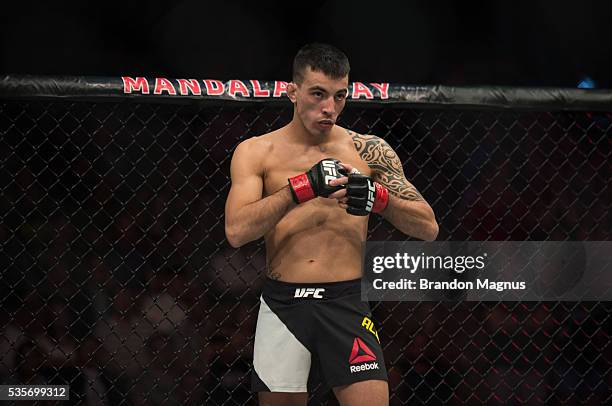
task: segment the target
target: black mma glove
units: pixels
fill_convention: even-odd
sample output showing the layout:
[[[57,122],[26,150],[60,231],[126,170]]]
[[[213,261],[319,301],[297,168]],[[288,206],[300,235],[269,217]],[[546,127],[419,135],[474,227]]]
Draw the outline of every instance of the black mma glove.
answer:
[[[329,181],[340,178],[347,175],[346,170],[339,164],[339,160],[331,158],[327,158],[320,161],[311,168],[308,172],[292,177],[288,179],[293,199],[296,203],[300,204],[319,196],[326,197],[338,190],[344,188],[344,185],[332,186],[329,185]]]
[[[370,212],[379,213],[383,211],[388,206],[389,197],[388,190],[383,186],[377,182],[373,181],[371,177],[355,173],[348,176],[348,182],[345,186],[347,191],[346,195],[348,199],[347,203],[348,207],[346,210],[349,214],[360,216],[365,216],[370,214]]]

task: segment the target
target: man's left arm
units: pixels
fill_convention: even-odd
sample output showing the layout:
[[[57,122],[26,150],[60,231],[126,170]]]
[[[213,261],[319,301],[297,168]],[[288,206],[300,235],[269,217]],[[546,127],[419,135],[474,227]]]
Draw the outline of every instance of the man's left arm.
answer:
[[[361,157],[368,165],[372,171],[372,179],[388,189],[389,193],[388,205],[380,214],[398,229],[407,235],[429,241],[436,239],[438,232],[438,225],[433,210],[414,186],[406,179],[401,161],[396,153],[387,142],[376,136],[359,134],[350,132],[355,146]]]

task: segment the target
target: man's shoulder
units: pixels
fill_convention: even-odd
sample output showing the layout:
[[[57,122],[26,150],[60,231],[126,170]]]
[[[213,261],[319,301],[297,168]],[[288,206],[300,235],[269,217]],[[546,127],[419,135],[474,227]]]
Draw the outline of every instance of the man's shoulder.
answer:
[[[387,144],[384,139],[372,134],[362,134],[352,130],[345,128],[341,127],[351,138],[354,145],[358,152],[362,152],[374,148],[379,148]]]
[[[271,132],[248,138],[239,143],[234,152],[233,161],[240,165],[245,165],[251,168],[252,171],[259,174],[264,174],[269,159],[277,148],[282,135],[278,130],[276,130]]]
[[[362,134],[346,129],[351,137],[355,148],[362,160],[366,162],[372,171],[373,175],[381,174],[386,174],[390,172],[397,172],[402,169],[402,164],[398,156],[392,147],[382,138],[372,134]]]
[[[237,147],[237,151],[243,152],[247,152],[250,154],[262,154],[269,153],[273,148],[276,141],[277,135],[275,135],[276,131],[251,137],[240,142]]]

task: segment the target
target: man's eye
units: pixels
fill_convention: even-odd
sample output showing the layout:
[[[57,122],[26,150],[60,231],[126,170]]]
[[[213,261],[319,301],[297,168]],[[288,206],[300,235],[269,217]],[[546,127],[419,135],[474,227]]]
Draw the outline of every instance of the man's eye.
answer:
[[[321,92],[313,92],[312,94],[316,97],[322,97],[323,93]]]
[[[336,94],[336,99],[338,100],[342,100],[346,98],[346,95],[344,94],[338,94],[337,96]]]

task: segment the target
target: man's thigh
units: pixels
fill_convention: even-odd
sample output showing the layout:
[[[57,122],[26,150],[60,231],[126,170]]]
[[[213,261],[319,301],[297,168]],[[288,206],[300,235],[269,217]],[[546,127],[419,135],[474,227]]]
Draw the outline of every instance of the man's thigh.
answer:
[[[309,326],[299,326],[299,320],[308,319],[303,308],[294,306],[286,306],[262,295],[255,336],[253,368],[251,388],[255,392],[294,393],[306,393],[311,366],[311,352],[303,343],[307,341],[305,329]]]
[[[368,304],[360,301],[362,297],[358,294],[318,306],[315,314],[319,339],[316,343],[315,351],[317,356],[316,361],[327,385],[331,387],[343,387],[357,382],[378,381],[387,381],[387,375],[382,348],[378,340],[378,335],[373,324],[371,311]]]
[[[306,406],[308,398],[308,393],[281,393],[263,392],[259,392],[258,397],[260,406]]]
[[[341,406],[387,406],[389,403],[389,398],[388,383],[383,380],[367,380],[333,388],[334,393]]]

